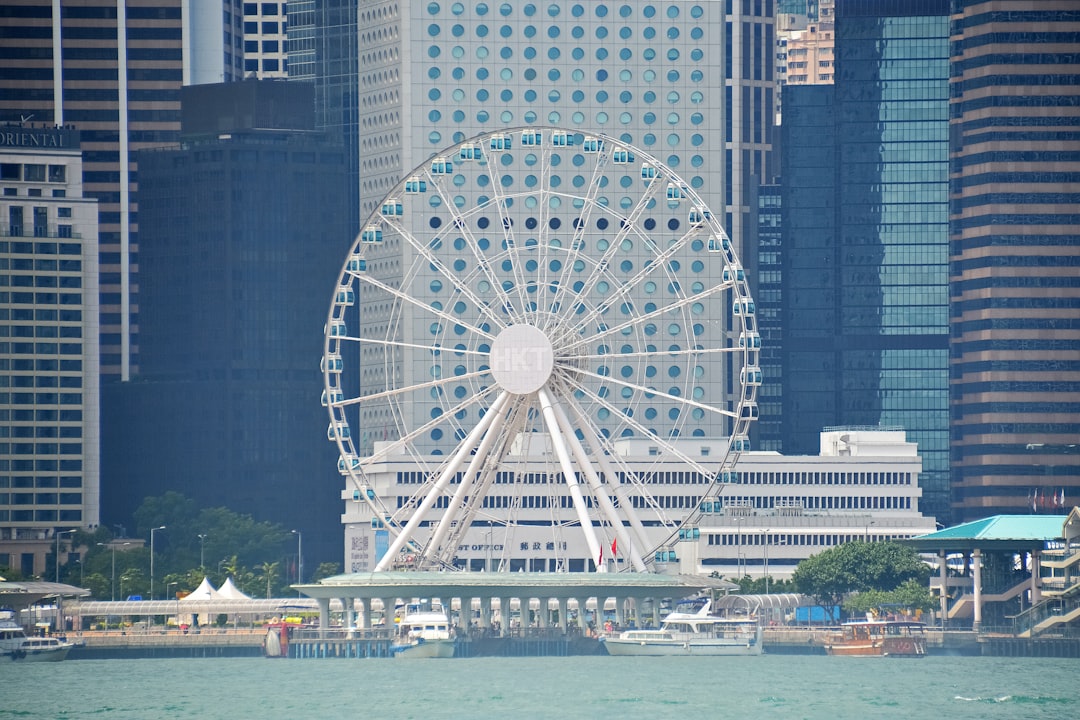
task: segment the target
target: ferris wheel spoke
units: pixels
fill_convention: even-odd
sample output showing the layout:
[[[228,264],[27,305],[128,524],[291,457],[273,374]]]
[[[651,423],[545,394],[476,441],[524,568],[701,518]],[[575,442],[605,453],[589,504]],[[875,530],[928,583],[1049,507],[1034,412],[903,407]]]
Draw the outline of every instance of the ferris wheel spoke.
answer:
[[[445,418],[440,416],[418,426],[408,432],[381,449],[373,451],[371,455],[357,459],[357,468],[363,470],[373,465],[384,463],[390,458],[401,454],[403,450],[408,451],[412,449],[412,443],[429,431],[444,422]],[[484,400],[496,391],[496,387],[487,387],[449,409],[446,413],[455,413],[469,408],[474,405],[481,405]]]
[[[486,164],[486,170],[492,195],[489,206],[494,206],[499,217],[498,221],[502,229],[502,239],[505,245],[511,266],[514,287],[519,303],[517,310],[522,318],[527,321],[529,316],[526,283],[526,279],[521,267],[521,248],[517,243],[512,220],[512,216],[506,203],[506,196],[502,191],[502,184],[498,172],[496,163],[490,157]]]
[[[735,413],[717,407],[704,404],[691,399],[670,394],[650,387],[624,381],[609,375],[603,375],[566,364],[557,364],[558,368],[569,373],[574,373],[590,377],[605,383],[611,383],[637,391],[647,395],[653,395],[663,398],[691,407],[698,408],[710,413],[732,418],[736,417]]]
[[[575,359],[590,359],[609,360],[613,358],[623,359],[628,358],[653,358],[657,359],[665,357],[710,355],[717,354],[741,354],[746,350],[732,345],[731,347],[719,347],[707,348],[701,347],[678,350],[652,350],[597,354],[588,354],[574,355]]]
[[[489,353],[476,350],[462,349],[452,349],[439,345],[425,345],[394,340],[386,340],[371,338],[346,336],[343,339],[355,342],[361,345],[372,345],[385,346],[391,348],[405,348],[421,350],[427,352],[433,352],[438,351],[459,353],[487,357]]]
[[[712,472],[699,462],[679,450],[676,445],[667,441],[652,430],[648,428],[632,417],[625,416],[620,419],[625,425],[633,429],[642,437],[648,438],[651,443],[655,442],[662,451],[676,457],[681,461],[706,476],[711,476]],[[606,408],[613,413],[622,413],[617,407],[591,390],[585,390],[585,394],[589,396],[594,402]],[[608,439],[607,443],[614,443],[612,439]]]
[[[520,317],[515,315],[515,307],[510,297],[505,291],[497,275],[493,272],[488,259],[481,248],[468,223],[468,218],[482,209],[482,206],[461,214],[451,196],[445,191],[441,182],[432,182],[435,188],[451,216],[451,226],[461,234],[464,244],[468,248],[479,268],[499,299],[501,305],[507,312],[507,316],[516,322],[520,321]],[[509,323],[501,319],[477,298],[478,307],[499,326],[504,326]],[[454,277],[451,282],[460,285]]]
[[[376,566],[376,571],[382,571],[392,562],[407,541],[412,538],[418,527],[439,497],[443,494],[465,459],[476,446],[477,442],[487,433],[492,423],[501,412],[510,395],[505,391],[501,391],[489,410],[460,444],[452,457],[443,467],[438,479],[433,483],[417,509],[411,516],[406,525],[392,542],[383,557]]]
[[[605,337],[619,333],[625,329],[639,326],[646,321],[655,319],[711,297],[730,288],[730,285],[721,284],[704,290],[695,294],[678,298],[675,302],[665,305],[659,306],[656,310],[638,315],[622,323],[599,330],[596,335],[580,339],[566,346],[568,351],[599,337]]]
[[[383,399],[399,397],[412,394],[422,390],[446,385],[462,381],[466,379],[475,378],[490,375],[490,370],[481,370],[462,374],[464,375],[446,377],[402,387],[394,388],[378,392],[345,399],[335,403],[335,407],[344,407],[352,405],[359,405]]]
[[[616,464],[623,468],[623,478],[628,478],[643,502],[654,510],[661,519],[662,524],[666,525],[670,523],[650,491],[637,481],[637,471],[633,470],[623,462],[620,455],[614,451],[614,446],[611,440],[604,437],[598,426],[589,417],[573,394],[564,390],[564,396],[580,428],[591,428],[591,434],[600,445],[593,449],[593,454],[605,475],[615,494],[640,547],[649,550],[652,545],[639,515],[635,509],[633,500],[626,489],[626,484],[619,482],[619,475],[615,468]]]
[[[494,339],[493,335],[476,326],[466,324],[460,317],[456,317],[444,311],[436,309],[427,303],[397,289],[366,274],[363,278],[365,283],[391,295],[404,304],[408,304],[445,320],[452,325],[462,325],[466,327],[472,332],[490,339]],[[481,302],[477,307],[484,307]]]
[[[441,545],[444,549],[442,561],[449,561],[455,549],[480,511],[483,499],[488,496],[500,466],[498,458],[505,457],[515,434],[521,426],[522,409],[528,405],[523,398],[518,397],[510,402],[510,406],[503,416],[505,422],[499,423],[487,433],[476,451],[470,466],[453,497],[449,502],[443,521],[437,527],[442,528],[445,522],[449,524],[449,530],[444,539],[433,536],[429,543],[436,553]],[[488,439],[492,440],[488,448],[483,445]]]

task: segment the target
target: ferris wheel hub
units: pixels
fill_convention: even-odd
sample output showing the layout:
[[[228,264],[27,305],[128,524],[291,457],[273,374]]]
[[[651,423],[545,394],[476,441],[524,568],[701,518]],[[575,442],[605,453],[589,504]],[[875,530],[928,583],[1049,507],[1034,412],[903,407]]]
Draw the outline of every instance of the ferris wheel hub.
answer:
[[[554,354],[551,341],[543,331],[534,326],[526,324],[515,324],[504,328],[493,341],[489,357],[492,376],[499,387],[512,394],[525,395],[539,390],[550,378],[554,365]]]

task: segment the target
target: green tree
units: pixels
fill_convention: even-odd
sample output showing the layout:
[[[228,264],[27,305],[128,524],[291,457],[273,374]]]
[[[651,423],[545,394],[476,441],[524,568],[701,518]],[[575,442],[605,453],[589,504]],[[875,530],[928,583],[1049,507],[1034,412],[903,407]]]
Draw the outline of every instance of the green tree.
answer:
[[[864,614],[868,612],[882,613],[890,609],[897,609],[909,612],[934,610],[935,600],[926,584],[914,579],[910,579],[893,590],[887,591],[874,589],[856,593],[848,597],[843,604],[844,611],[855,614]]]
[[[800,562],[793,574],[792,581],[799,592],[812,596],[824,607],[838,606],[848,593],[871,590],[893,591],[911,579],[925,585],[930,575],[930,569],[913,549],[896,543],[872,543],[856,541],[831,548]]]
[[[317,582],[322,579],[336,575],[341,574],[340,564],[336,563],[325,562],[320,564],[316,569],[314,573],[311,577],[310,582]]]

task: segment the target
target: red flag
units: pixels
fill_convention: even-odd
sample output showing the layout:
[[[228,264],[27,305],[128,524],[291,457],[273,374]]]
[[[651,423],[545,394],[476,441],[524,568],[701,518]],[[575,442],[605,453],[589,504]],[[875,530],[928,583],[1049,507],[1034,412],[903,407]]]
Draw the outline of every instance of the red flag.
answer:
[[[617,538],[616,538],[612,540],[611,548],[611,552],[613,557],[617,557]]]
[[[600,548],[598,561],[597,562],[597,567],[599,568],[603,566],[603,547],[601,546]]]

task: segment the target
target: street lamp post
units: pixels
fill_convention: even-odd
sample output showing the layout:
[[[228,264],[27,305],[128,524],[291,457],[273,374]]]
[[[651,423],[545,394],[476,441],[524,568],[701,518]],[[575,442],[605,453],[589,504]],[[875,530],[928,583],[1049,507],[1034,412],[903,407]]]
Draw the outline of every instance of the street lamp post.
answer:
[[[208,534],[204,534],[200,533],[198,537],[200,541],[200,569],[205,569],[204,552],[204,542]]]
[[[295,529],[290,531],[297,536],[297,552],[298,556],[297,567],[297,582],[298,584],[302,582],[303,574],[302,542],[302,532]]]
[[[60,579],[60,539],[62,535],[75,532],[75,529],[66,529],[68,530],[57,531],[53,531],[56,538],[56,544],[55,573],[56,583],[59,583]]]
[[[157,531],[166,529],[165,525],[154,528],[152,528],[150,532],[151,543],[150,548],[150,581],[149,590],[150,600],[154,600],[154,544],[155,534]]]
[[[769,560],[768,556],[769,540],[769,534],[770,530],[767,529],[763,531],[764,572],[765,594],[769,594]]]
[[[171,586],[178,586],[179,583],[174,581],[167,583],[166,598],[167,601]],[[177,613],[176,622],[176,626],[179,631],[179,618]],[[167,629],[167,618],[166,620],[166,631]]]
[[[112,543],[97,543],[98,546],[109,547],[112,552],[112,564],[111,587],[111,598],[114,602],[116,598],[116,545]],[[131,544],[126,542],[121,544],[121,546],[126,546]]]

